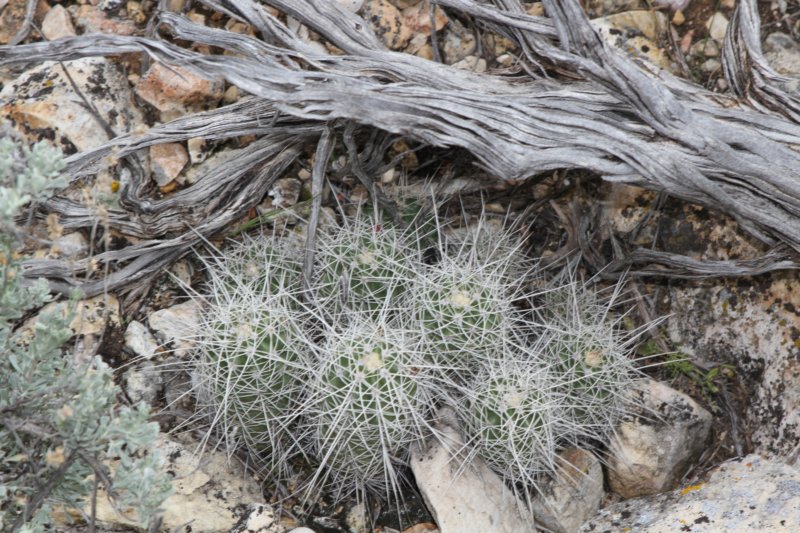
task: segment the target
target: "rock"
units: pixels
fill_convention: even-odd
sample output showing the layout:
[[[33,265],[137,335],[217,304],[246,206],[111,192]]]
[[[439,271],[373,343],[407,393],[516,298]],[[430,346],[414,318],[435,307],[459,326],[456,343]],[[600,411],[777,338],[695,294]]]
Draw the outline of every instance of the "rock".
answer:
[[[272,198],[272,206],[277,207],[287,208],[296,204],[299,198],[303,186],[301,181],[295,178],[282,178],[277,180],[267,194]]]
[[[626,393],[631,412],[620,422],[610,443],[607,464],[609,484],[611,489],[626,498],[662,492],[673,488],[703,451],[711,429],[712,417],[708,412],[688,396],[654,380],[646,379],[638,382]]]
[[[177,178],[190,159],[186,150],[181,143],[164,143],[153,145],[149,149],[151,170],[154,179],[159,186],[164,186]]]
[[[720,12],[716,12],[706,22],[705,26],[711,38],[721,44],[724,39],[728,24],[728,19]]]
[[[144,325],[137,321],[131,321],[128,326],[125,333],[125,346],[137,356],[148,360],[153,358],[156,354],[158,349],[158,344],[156,340],[150,332]]]
[[[209,156],[209,145],[204,138],[199,137],[196,137],[188,139],[187,144],[189,157],[192,165],[196,165],[206,160]]]
[[[359,502],[348,511],[345,520],[350,533],[370,533],[371,529],[369,523],[369,517],[367,512],[367,508],[364,502]]]
[[[73,12],[73,18],[77,27],[85,34],[94,34],[98,33],[120,35],[132,35],[137,32],[137,27],[133,21],[113,18],[97,7],[90,4],[79,5]]]
[[[685,10],[688,6],[692,0],[654,0],[653,4],[656,6],[669,8],[670,11],[675,12],[681,12]]]
[[[606,16],[626,11],[634,10],[640,8],[640,2],[637,0],[587,0],[586,5],[587,13],[592,17],[599,17]]]
[[[62,236],[53,241],[51,248],[51,253],[58,256],[66,258],[74,259],[82,257],[88,253],[89,247],[88,239],[80,231],[76,231]]]
[[[265,507],[260,486],[238,462],[229,460],[224,452],[205,452],[200,457],[189,450],[197,444],[174,439],[161,435],[154,449],[167,459],[163,468],[172,476],[173,493],[163,504],[164,513],[160,531],[226,532],[235,526],[253,503]],[[129,518],[111,507],[105,492],[100,489],[97,500],[97,522],[106,527],[133,526]]]
[[[454,68],[458,68],[466,70],[471,70],[477,73],[481,73],[486,71],[487,65],[485,59],[474,56],[470,55],[452,65]]]
[[[474,34],[466,28],[457,20],[452,20],[444,31],[442,51],[444,55],[444,61],[448,64],[455,64],[476,51],[476,42]]]
[[[242,517],[238,523],[230,530],[230,533],[284,533],[286,529],[277,518],[275,512],[269,505],[261,504],[251,504],[246,515]]]
[[[26,6],[28,2],[25,0],[6,0],[0,2],[0,45],[8,44],[16,35],[23,25],[26,11]],[[46,3],[40,0],[37,4],[34,21],[40,21],[42,16],[48,7]]]
[[[721,72],[722,64],[719,60],[715,59],[708,59],[702,63],[701,68],[702,72],[706,74],[710,75]]]
[[[109,137],[91,113],[87,112],[80,97],[76,94],[61,65],[55,62],[46,62],[27,71],[0,90],[0,116],[6,116],[14,122],[17,129],[32,141],[48,139],[57,147],[69,154],[93,148],[107,141]],[[77,86],[98,111],[102,118],[115,133],[121,135],[131,130],[133,125],[139,121],[138,113],[134,111],[127,79],[116,65],[104,58],[86,58],[63,62]]]
[[[67,10],[61,4],[57,4],[52,7],[43,20],[41,29],[47,40],[55,40],[60,38],[77,36],[77,34]]]
[[[365,0],[359,12],[361,16],[367,23],[375,34],[389,49],[398,50],[404,48],[412,36],[413,32],[405,23],[404,19],[400,11],[387,0]]]
[[[693,44],[690,49],[690,54],[697,57],[719,57],[720,53],[720,47],[714,39],[703,39]]]
[[[591,20],[592,26],[608,43],[624,51],[633,57],[639,59],[643,59],[658,67],[671,71],[673,67],[668,55],[657,43],[669,42],[669,20],[664,13],[647,10],[634,10]]]
[[[101,295],[88,299],[75,302],[65,301],[52,302],[44,306],[36,316],[53,313],[66,317],[71,313],[73,318],[68,326],[74,335],[83,336],[97,336],[103,333],[109,324],[120,325],[120,309],[118,299],[112,294]],[[38,317],[33,317],[22,326],[21,330],[32,330],[35,326]]]
[[[135,403],[141,401],[148,405],[153,406],[158,397],[162,384],[160,373],[154,364],[150,361],[146,361],[136,366],[127,368],[124,372],[123,380],[128,397]]]
[[[800,326],[800,282],[794,272],[789,272],[757,278],[745,284],[740,280],[722,280],[706,285],[676,285],[669,290],[669,305],[672,311],[666,323],[670,339],[680,351],[705,361],[735,364],[736,372],[753,391],[747,400],[745,420],[741,423],[752,430],[751,437],[755,452],[767,457],[785,457],[792,453],[800,439]],[[727,257],[753,257],[758,253],[751,250],[746,239],[734,240],[724,225],[715,231],[708,250],[702,257],[714,254],[723,259]]]
[[[184,357],[194,348],[194,343],[191,339],[197,334],[200,320],[200,305],[196,302],[191,300],[174,306],[151,313],[148,320],[151,328],[163,342],[173,343],[175,356]]]
[[[564,451],[559,456],[560,471],[555,477],[539,487],[539,494],[532,502],[531,507],[537,522],[555,533],[575,533],[587,519],[596,513],[604,496],[603,483],[603,471],[599,460],[588,450],[573,448]]]
[[[505,485],[500,477],[490,470],[480,458],[475,458],[465,465],[464,444],[453,410],[446,408],[439,412],[436,434],[423,445],[412,446],[410,464],[423,499],[442,533],[459,533],[467,531],[502,533],[516,533],[532,530],[532,517],[524,518],[521,511],[526,507]]]
[[[789,76],[800,76],[800,44],[791,36],[784,33],[777,32],[768,35],[765,41],[763,49],[765,58],[773,69],[779,73]]]
[[[138,83],[135,89],[138,96],[161,112],[163,120],[170,120],[194,111],[199,111],[218,102],[224,94],[224,83],[220,80],[211,80],[201,77],[182,67],[169,67],[161,63],[154,62]]]
[[[580,528],[582,533],[610,531],[620,531],[656,533],[671,533],[685,531],[696,533],[740,532],[794,532],[800,521],[800,471],[795,467],[779,462],[773,462],[755,455],[750,456],[724,463],[713,470],[706,481],[695,483],[669,493],[629,500],[605,508]]]
[[[430,13],[430,4],[429,0],[423,0],[416,4],[402,10],[404,22],[411,30],[415,34],[423,34],[427,37],[431,32],[432,27]],[[438,31],[442,30],[447,24],[449,19],[440,6],[436,6],[434,11],[435,29]]]

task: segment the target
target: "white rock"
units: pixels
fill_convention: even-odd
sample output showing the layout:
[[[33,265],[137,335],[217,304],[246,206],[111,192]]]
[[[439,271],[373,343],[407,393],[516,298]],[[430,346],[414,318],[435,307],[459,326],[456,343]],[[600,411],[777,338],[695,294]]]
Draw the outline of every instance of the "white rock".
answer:
[[[441,533],[485,532],[500,533],[516,533],[532,531],[531,517],[523,517],[524,504],[506,487],[501,478],[489,469],[481,459],[476,458],[465,465],[463,438],[460,434],[452,409],[442,409],[439,414],[436,435],[423,445],[412,447],[410,465],[420,492]]]
[[[137,366],[126,369],[123,376],[123,379],[128,396],[134,403],[142,401],[150,406],[154,405],[161,387],[161,377],[159,371],[153,363],[149,361],[145,362]]]
[[[715,12],[708,20],[705,25],[705,26],[709,33],[710,37],[721,43],[724,39],[728,24],[728,19],[720,12]]]
[[[157,336],[162,342],[174,344],[174,352],[176,356],[181,357],[187,356],[194,346],[193,337],[197,335],[200,319],[200,305],[196,302],[191,300],[174,306],[151,313],[148,320],[151,329],[155,331]]]
[[[41,26],[42,32],[48,40],[54,40],[65,37],[72,37],[77,35],[69,14],[65,8],[59,4],[55,4],[45,16]]]
[[[800,441],[800,365],[797,358],[800,323],[800,281],[795,273],[788,272],[749,283],[721,280],[713,284],[701,286],[694,285],[670,288],[669,295],[671,313],[666,324],[670,339],[680,351],[696,357],[700,355],[707,361],[734,365],[736,374],[753,390],[745,405],[746,415],[740,424],[750,429],[755,452],[767,457],[788,457]],[[712,243],[718,248],[741,257],[754,253],[748,240],[736,236],[736,230],[726,231],[724,226],[716,230]]]
[[[350,533],[370,533],[369,519],[366,506],[364,502],[360,502],[351,508],[346,515],[346,523],[349,529]]]
[[[167,459],[164,469],[172,475],[173,493],[164,503],[162,531],[227,532],[240,521],[251,504],[264,504],[260,486],[238,462],[230,461],[224,452],[205,452],[201,457],[190,450],[195,445],[189,441],[183,442],[161,435],[154,449]],[[132,526],[132,521],[111,506],[104,492],[100,491],[97,500],[97,522],[107,527]]]
[[[782,74],[790,76],[796,76],[800,75],[800,44],[790,35],[779,32],[768,35],[765,41],[763,49],[765,58],[773,69]]]
[[[146,326],[137,321],[131,321],[128,326],[125,333],[125,346],[138,356],[147,359],[152,359],[155,355],[158,347],[158,343]]]
[[[633,10],[590,20],[595,30],[611,45],[617,47],[632,56],[656,67],[672,71],[673,67],[668,55],[658,43],[669,42],[669,20],[664,13],[647,10]]]
[[[54,250],[57,250],[59,255],[66,258],[77,258],[86,254],[89,249],[89,244],[87,239],[84,234],[78,231],[76,231],[62,236],[54,241],[52,246]]]
[[[35,326],[38,316],[51,313],[65,317],[71,313],[72,319],[68,326],[74,335],[83,336],[97,336],[103,333],[109,324],[119,325],[120,321],[119,301],[112,293],[107,295],[100,295],[89,299],[78,301],[74,305],[68,301],[51,302],[43,307],[38,314],[23,325],[21,330],[32,330]]]
[[[230,530],[230,533],[284,533],[286,529],[276,518],[276,513],[269,505],[261,504],[252,504],[248,510],[248,514],[240,520],[238,524]]]
[[[703,451],[711,428],[712,416],[690,397],[659,382],[648,379],[637,382],[627,393],[632,412],[621,421],[610,444],[607,462],[609,482],[611,489],[627,498],[671,490],[685,474],[692,463]]]
[[[672,533],[684,531],[695,533],[717,533],[794,532],[800,522],[800,471],[797,467],[751,455],[741,459],[724,463],[711,472],[707,482],[697,482],[669,493],[628,500],[603,509],[593,518],[584,524],[580,531],[584,533],[606,531],[622,531],[656,533]]]
[[[573,448],[560,453],[559,460],[561,470],[555,478],[539,487],[539,495],[531,502],[531,507],[538,523],[545,526],[554,533],[575,533],[586,520],[596,513],[604,496],[603,483],[603,471],[599,460],[588,450]]]
[[[42,131],[54,131],[53,144],[69,152],[88,150],[106,142],[109,137],[91,113],[87,112],[81,99],[75,92],[61,65],[56,62],[45,62],[25,72],[0,91],[0,116],[13,117],[18,130],[35,139],[42,138]],[[96,109],[112,130],[121,135],[129,131],[140,119],[133,102],[127,79],[118,65],[104,58],[92,57],[63,62],[70,75],[83,94]]]
[[[305,527],[298,527],[300,528],[295,528],[289,531],[288,533],[316,533],[315,531],[309,528]]]

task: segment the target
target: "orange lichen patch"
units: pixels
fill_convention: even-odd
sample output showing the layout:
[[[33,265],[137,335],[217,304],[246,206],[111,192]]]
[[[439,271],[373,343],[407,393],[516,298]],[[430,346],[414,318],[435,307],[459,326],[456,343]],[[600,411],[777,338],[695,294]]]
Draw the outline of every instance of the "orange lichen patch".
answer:
[[[159,187],[159,191],[163,194],[167,194],[172,192],[176,190],[178,186],[177,182],[173,181],[163,186]]]
[[[697,491],[701,490],[704,484],[705,483],[698,483],[700,484],[690,485],[682,489],[680,493],[682,497],[683,496],[691,492]]]

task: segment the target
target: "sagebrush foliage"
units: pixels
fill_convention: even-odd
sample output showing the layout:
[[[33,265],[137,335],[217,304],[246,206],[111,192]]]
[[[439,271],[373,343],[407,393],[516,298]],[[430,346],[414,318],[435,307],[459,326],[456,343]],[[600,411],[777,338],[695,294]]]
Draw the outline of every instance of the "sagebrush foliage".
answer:
[[[465,428],[469,457],[480,456],[511,484],[531,486],[556,468],[555,454],[566,445],[603,440],[624,411],[620,393],[637,375],[631,357],[633,342],[609,316],[615,298],[601,298],[592,286],[577,282],[569,271],[548,284],[534,262],[524,259],[515,236],[482,221],[466,231],[440,227],[435,231],[405,230],[368,215],[361,215],[336,227],[326,227],[318,235],[312,279],[304,284],[299,259],[303,250],[294,237],[261,237],[230,246],[215,256],[205,258],[209,279],[205,317],[195,335],[199,365],[198,395],[208,409],[211,423],[227,441],[235,434],[274,476],[282,477],[291,458],[308,462],[315,467],[307,488],[327,487],[337,498],[356,495],[398,496],[410,446],[431,434],[437,409],[446,403],[454,407]]]
[[[104,487],[114,498],[115,506],[144,525],[153,517],[172,488],[169,480],[160,470],[161,458],[148,452],[158,433],[158,424],[148,422],[149,410],[143,404],[133,408],[116,406],[115,399],[120,389],[113,383],[113,372],[99,357],[85,364],[71,360],[70,353],[62,353],[62,346],[70,338],[69,317],[61,313],[39,314],[31,334],[22,334],[14,328],[21,317],[51,300],[47,284],[42,280],[26,283],[22,277],[18,245],[21,230],[15,225],[15,218],[26,204],[44,199],[64,183],[55,178],[62,166],[60,152],[41,143],[29,149],[6,138],[0,140],[0,530],[49,531],[53,508],[81,509],[92,495],[94,479],[111,481]],[[116,462],[113,473],[108,461]]]

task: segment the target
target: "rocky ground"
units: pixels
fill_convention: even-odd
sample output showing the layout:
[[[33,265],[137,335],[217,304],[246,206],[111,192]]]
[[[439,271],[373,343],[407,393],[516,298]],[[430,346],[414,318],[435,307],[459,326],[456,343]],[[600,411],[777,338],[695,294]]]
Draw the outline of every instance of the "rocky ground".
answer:
[[[553,531],[793,531],[800,522],[800,475],[795,464],[800,448],[800,281],[793,271],[739,278],[673,279],[654,272],[628,279],[634,305],[633,325],[666,316],[639,350],[651,379],[630,392],[635,402],[663,415],[657,422],[637,412],[620,423],[617,438],[600,459],[589,450],[565,449],[561,458],[583,474],[552,479],[533,505],[539,524]],[[458,446],[434,441],[414,453],[411,467],[417,482],[402,509],[356,504],[332,507],[322,494],[317,506],[302,506],[222,452],[206,451],[201,460],[193,454],[203,430],[183,425],[192,408],[188,374],[179,371],[193,347],[180,340],[200,309],[185,296],[204,282],[199,262],[190,256],[173,263],[146,294],[122,299],[110,294],[83,301],[74,324],[76,354],[99,353],[114,366],[129,401],[145,401],[157,409],[164,434],[160,443],[175,474],[174,495],[167,503],[164,528],[191,531],[329,532],[522,531],[529,527],[517,511],[520,504],[487,467],[478,463],[455,479],[449,461]],[[530,234],[530,255],[553,260],[579,248],[580,233],[592,244],[583,266],[588,274],[598,273],[626,247],[646,246],[699,259],[746,259],[768,250],[723,214],[630,186],[605,183],[583,171],[557,172],[528,183],[491,182],[456,156],[398,140],[388,149],[396,164],[377,178],[385,189],[421,190],[424,179],[455,175],[440,194],[452,199],[443,210],[485,211],[499,220],[522,221]],[[130,55],[42,64],[22,71],[0,71],[0,118],[30,141],[46,139],[70,154],[91,149],[118,133],[139,132],[190,113],[233,104],[246,96],[239,88]],[[630,54],[718,92],[726,91],[719,54],[734,0],[641,1],[637,0],[589,0],[585,4],[599,33]],[[336,0],[361,15],[388,48],[476,72],[513,70],[517,51],[510,40],[485,30],[468,17],[430,5],[427,0]],[[52,39],[94,33],[145,35],[158,6],[153,1],[38,1],[29,40]],[[52,243],[45,247],[29,246],[36,257],[83,258],[100,246],[125,247],[137,238],[103,232],[102,208],[116,205],[122,178],[108,166],[65,193],[75,201],[98,208],[97,233],[72,232],[53,216],[29,230]],[[227,142],[207,142],[200,134],[184,142],[154,145],[147,149],[152,198],[166,199],[188,187],[207,169],[233,157],[254,140],[246,135]],[[800,5],[778,0],[760,3],[766,57],[778,73],[800,77]],[[307,213],[313,153],[307,153],[278,180],[247,220],[292,221],[290,213]],[[171,0],[157,4],[163,9],[185,13],[193,22],[249,35],[253,28],[198,3]],[[24,25],[26,1],[0,0],[0,44],[10,43]],[[356,205],[367,200],[368,191],[349,176],[332,176],[341,199]],[[316,33],[273,9],[296,35],[321,51],[329,51]],[[112,509],[100,507],[97,518],[109,530],[124,530],[127,524]],[[542,15],[542,4],[526,2],[528,14]],[[346,157],[335,153],[333,168],[345,166]],[[444,422],[444,428],[458,442],[458,430]]]

